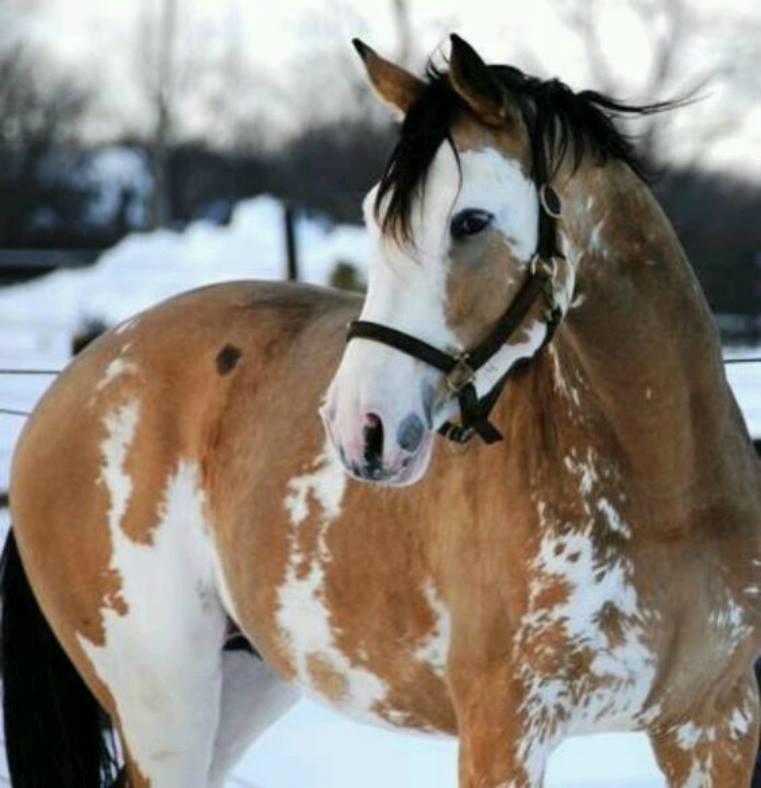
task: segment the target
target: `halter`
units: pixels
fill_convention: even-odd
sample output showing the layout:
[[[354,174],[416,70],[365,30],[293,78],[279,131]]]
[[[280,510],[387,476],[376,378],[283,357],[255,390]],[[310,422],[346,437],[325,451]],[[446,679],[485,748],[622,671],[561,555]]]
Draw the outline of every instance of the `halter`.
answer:
[[[356,338],[368,339],[390,346],[443,372],[451,396],[457,398],[460,410],[460,425],[446,421],[438,430],[441,435],[456,443],[465,444],[476,433],[489,445],[504,438],[489,420],[489,416],[509,378],[530,359],[517,359],[485,396],[479,398],[474,381],[477,371],[487,363],[511,337],[539,297],[544,298],[546,307],[543,318],[547,331],[537,354],[550,342],[562,318],[562,310],[558,302],[555,285],[556,259],[561,256],[556,247],[556,222],[561,216],[562,205],[557,192],[546,182],[538,186],[539,208],[537,248],[531,260],[527,276],[519,291],[485,339],[470,350],[454,355],[445,352],[415,337],[387,326],[373,322],[360,320],[350,322],[346,342]]]

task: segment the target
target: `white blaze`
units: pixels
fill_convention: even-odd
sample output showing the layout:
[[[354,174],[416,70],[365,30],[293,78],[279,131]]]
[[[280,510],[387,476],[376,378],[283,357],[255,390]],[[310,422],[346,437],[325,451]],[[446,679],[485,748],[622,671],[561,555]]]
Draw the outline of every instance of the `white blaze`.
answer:
[[[460,152],[460,168],[448,142],[439,148],[428,170],[425,187],[412,205],[410,223],[412,242],[400,245],[382,235],[374,213],[376,190],[371,191],[364,204],[366,225],[377,247],[370,266],[368,294],[360,318],[390,326],[448,352],[463,350],[453,330],[446,322],[446,285],[451,266],[451,217],[461,209],[478,208],[494,215],[494,228],[501,233],[517,265],[505,268],[505,281],[520,280],[537,244],[538,198],[534,184],[522,171],[519,164],[493,148]],[[436,387],[441,373],[397,350],[369,340],[354,340],[348,345],[330,391],[337,401],[338,438],[342,436],[341,422],[352,423],[357,417],[357,405],[362,412],[371,412],[375,402],[382,402],[388,421],[395,421],[416,408],[423,380]],[[483,396],[517,359],[533,356],[547,332],[543,323],[537,322],[527,326],[528,336],[522,343],[505,346],[477,375],[475,386]],[[454,415],[452,410],[438,414],[438,422]]]

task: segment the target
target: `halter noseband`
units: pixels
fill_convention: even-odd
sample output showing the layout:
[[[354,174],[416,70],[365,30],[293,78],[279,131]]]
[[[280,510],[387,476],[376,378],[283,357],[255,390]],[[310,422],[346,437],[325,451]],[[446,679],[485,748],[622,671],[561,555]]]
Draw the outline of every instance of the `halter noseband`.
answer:
[[[543,319],[546,325],[546,333],[537,354],[549,343],[562,317],[562,310],[557,301],[555,288],[556,258],[561,257],[556,247],[556,221],[561,215],[561,201],[554,189],[545,182],[538,186],[539,202],[538,241],[536,251],[531,260],[527,277],[517,294],[485,339],[469,351],[451,355],[415,337],[382,324],[359,320],[349,323],[346,342],[356,338],[368,339],[390,346],[443,372],[451,395],[457,398],[461,415],[460,425],[446,421],[439,429],[440,434],[457,443],[467,443],[476,432],[488,445],[504,438],[489,420],[489,416],[504,386],[515,371],[527,363],[529,359],[518,359],[496,383],[483,398],[478,397],[474,381],[477,371],[487,363],[509,339],[520,325],[538,298],[543,297],[547,307]]]

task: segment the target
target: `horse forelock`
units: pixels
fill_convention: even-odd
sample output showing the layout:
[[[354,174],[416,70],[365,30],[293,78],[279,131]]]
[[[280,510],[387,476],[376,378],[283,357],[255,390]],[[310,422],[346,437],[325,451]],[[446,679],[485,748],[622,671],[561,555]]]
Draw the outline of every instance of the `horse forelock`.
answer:
[[[552,178],[567,161],[575,171],[586,158],[602,165],[610,159],[625,162],[640,178],[647,179],[646,170],[631,140],[616,127],[616,118],[647,115],[681,106],[679,101],[639,105],[624,103],[598,92],[587,90],[575,92],[558,78],[545,80],[525,74],[513,66],[491,65],[489,71],[515,105],[524,125],[529,149],[525,153],[532,177]],[[384,232],[400,240],[410,240],[410,215],[415,198],[423,192],[427,172],[439,147],[446,142],[457,152],[452,130],[463,116],[478,120],[450,85],[448,73],[429,63],[423,88],[405,116],[398,141],[384,171],[376,197],[375,209]]]

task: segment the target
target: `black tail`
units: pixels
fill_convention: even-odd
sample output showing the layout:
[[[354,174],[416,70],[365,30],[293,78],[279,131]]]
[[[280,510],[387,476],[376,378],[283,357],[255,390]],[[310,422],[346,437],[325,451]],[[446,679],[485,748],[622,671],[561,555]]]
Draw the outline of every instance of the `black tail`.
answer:
[[[20,559],[12,529],[5,544],[0,565],[0,591],[2,595],[1,652],[3,681],[3,707],[6,749],[13,788],[100,788],[115,785],[117,768],[113,735],[106,716],[56,639],[35,600]]]
[[[756,755],[756,760],[750,788],[761,788],[761,742],[759,742],[759,748]],[[761,657],[755,662],[755,669],[756,677],[759,687],[760,692],[761,690]]]

